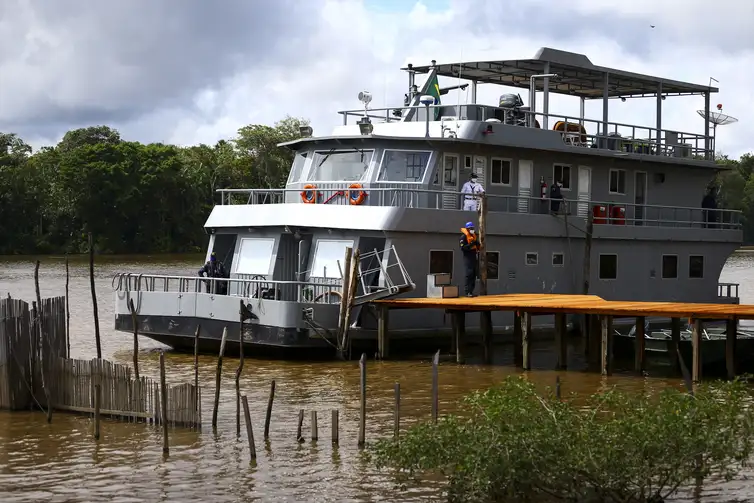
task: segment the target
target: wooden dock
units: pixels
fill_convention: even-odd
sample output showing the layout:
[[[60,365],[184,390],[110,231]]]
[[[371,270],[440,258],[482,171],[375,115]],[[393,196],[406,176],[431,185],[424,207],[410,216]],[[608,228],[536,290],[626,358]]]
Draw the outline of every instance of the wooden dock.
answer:
[[[609,301],[594,295],[540,294],[504,294],[472,297],[440,298],[407,298],[385,299],[374,302],[378,309],[378,343],[380,356],[386,356],[389,336],[388,310],[393,309],[443,309],[452,315],[454,338],[453,344],[458,362],[463,361],[462,349],[465,341],[465,313],[470,312],[515,311],[514,334],[516,364],[527,370],[531,368],[529,345],[531,330],[531,317],[538,315],[555,315],[556,348],[559,368],[565,368],[566,356],[566,315],[585,315],[585,335],[587,339],[587,350],[591,359],[598,353],[600,370],[605,375],[611,374],[613,365],[613,318],[636,318],[635,369],[641,373],[645,368],[644,323],[646,317],[661,317],[671,319],[671,343],[675,351],[671,351],[671,358],[679,358],[680,320],[687,319],[693,324],[692,337],[693,355],[691,365],[693,381],[699,382],[701,378],[703,321],[726,320],[726,365],[728,377],[736,376],[735,357],[738,319],[754,320],[754,305],[657,302]],[[492,338],[491,333],[483,333],[485,361],[489,360]],[[482,323],[482,331],[491,332],[491,326]]]

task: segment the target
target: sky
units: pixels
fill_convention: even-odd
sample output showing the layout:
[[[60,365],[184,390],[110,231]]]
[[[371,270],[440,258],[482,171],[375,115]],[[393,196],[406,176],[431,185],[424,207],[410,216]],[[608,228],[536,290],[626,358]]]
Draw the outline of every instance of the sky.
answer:
[[[372,107],[400,105],[407,88],[407,75],[399,69],[409,62],[415,64],[529,58],[544,46],[586,54],[594,64],[701,84],[717,79],[720,93],[712,96],[712,107],[719,103],[740,122],[718,128],[717,150],[735,157],[754,150],[754,87],[748,77],[754,74],[754,3],[737,0],[634,0],[630,2],[607,0],[515,0],[214,0],[3,0],[0,4],[0,131],[17,133],[35,147],[56,143],[68,129],[103,124],[117,128],[125,139],[186,145],[232,138],[240,127],[252,123],[271,124],[287,115],[310,119],[316,134],[327,134],[342,121],[337,110],[360,108],[357,93],[366,89],[374,95]],[[663,128],[703,134],[704,122],[695,111],[704,107],[702,96],[669,98],[664,103]],[[655,124],[655,101],[645,100],[610,101],[610,121],[651,126]],[[552,97],[549,111],[578,116],[578,98]],[[478,101],[493,105],[506,90],[491,85],[479,86]],[[444,95],[444,102],[465,104],[469,91]],[[601,103],[588,103],[586,117],[601,118]],[[440,85],[455,85],[454,79],[441,80]]]

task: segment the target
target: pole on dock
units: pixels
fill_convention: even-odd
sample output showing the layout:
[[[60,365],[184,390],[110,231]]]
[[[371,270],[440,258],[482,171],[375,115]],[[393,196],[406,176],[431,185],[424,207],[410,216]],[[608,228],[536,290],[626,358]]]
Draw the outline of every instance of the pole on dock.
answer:
[[[439,360],[440,352],[439,350],[433,355],[432,366],[432,419],[435,424],[438,420],[439,410]]]
[[[138,328],[137,315],[132,298],[129,298],[128,305],[129,310],[131,314],[133,333],[133,343],[134,347],[133,352],[133,359],[134,371],[135,379],[138,380],[139,378],[138,351],[139,353],[138,336]]]
[[[345,321],[345,316],[347,304],[347,293],[350,289],[351,263],[353,252],[353,248],[347,246],[345,252],[344,267],[342,274],[342,286],[339,312],[338,325],[337,342],[338,354],[341,359],[345,359],[345,349],[341,346],[345,340],[345,329],[344,325]]]
[[[357,291],[359,282],[360,260],[360,251],[357,249],[353,251],[353,255],[350,266],[350,273],[348,289],[346,294],[347,298],[345,306],[345,310],[343,326],[343,341],[341,346],[343,359],[347,350],[350,360],[351,346],[349,335],[349,330],[351,322],[351,314],[353,306],[353,302]]]
[[[556,341],[557,361],[556,365],[557,369],[563,369],[567,367],[567,321],[565,313],[557,313],[555,316],[555,329]]]
[[[266,441],[269,437],[269,433],[273,403],[275,394],[276,382],[275,380],[272,380],[270,390],[267,407],[265,419],[264,430],[264,438]]]
[[[227,337],[227,327],[224,327],[221,342],[217,364],[216,377],[216,388],[215,392],[212,425],[213,430],[216,430],[220,395],[220,391],[222,372],[222,363]]]
[[[388,357],[389,351],[389,310],[387,306],[381,305],[378,308],[378,353],[380,359],[382,360]]]
[[[642,374],[645,369],[645,360],[646,356],[645,347],[645,316],[638,316],[635,320],[636,331],[635,332],[635,370],[638,374]],[[675,360],[675,353],[670,357]]]
[[[692,380],[695,384],[700,382],[702,377],[702,365],[701,342],[702,333],[704,329],[702,321],[698,319],[693,320],[692,339]]]
[[[606,315],[601,315],[601,374],[607,376],[612,375],[613,359],[613,329],[612,316]]]
[[[671,320],[671,331],[670,352],[670,362],[674,370],[678,371],[680,367],[680,361],[678,357],[680,346],[681,323],[681,319],[677,317],[673,317]]]
[[[481,194],[479,201],[479,224],[478,228],[480,295],[484,296],[488,295],[488,261],[486,245],[486,240],[487,228],[486,230],[488,206],[486,194]],[[480,326],[482,333],[483,357],[483,362],[488,365],[491,362],[492,344],[492,322],[491,318],[492,312],[484,310],[480,314]]]
[[[728,379],[734,379],[736,376],[736,349],[737,337],[738,321],[736,317],[726,320],[726,370]]]
[[[522,353],[522,366],[523,370],[531,370],[531,364],[530,338],[531,330],[531,316],[529,312],[523,312],[521,315],[521,335],[522,343],[521,347]]]
[[[242,401],[248,441],[250,452],[250,462],[256,461],[256,451],[253,430],[252,422],[251,421],[247,397],[248,396],[244,395],[242,397]]]
[[[513,351],[514,355],[514,365],[517,367],[523,367],[523,344],[522,321],[522,317],[520,311],[514,311],[514,325],[513,329],[514,333],[514,347]]]
[[[89,266],[90,286],[92,298],[94,323],[95,325],[95,339],[96,343],[97,359],[102,359],[102,355],[98,311],[94,273],[94,245],[93,236],[90,231],[88,234],[89,260]]]
[[[463,311],[451,311],[454,342],[456,353],[456,364],[463,364],[464,360],[465,334],[465,317],[466,313]]]
[[[594,219],[592,211],[588,211],[585,232],[585,239],[582,272],[582,295],[589,295],[590,290],[591,268],[591,254]],[[581,316],[581,333],[585,340],[585,346],[588,362],[593,362],[597,359],[595,357],[593,341],[596,336],[594,332],[595,323],[593,322],[594,316],[586,314]]]
[[[358,444],[359,448],[365,446],[366,405],[366,356],[363,352],[359,361],[360,377],[360,414],[359,421]]]
[[[166,370],[165,372],[165,359],[164,352],[161,350],[159,360],[160,369],[161,407],[161,415],[163,435],[163,454],[169,454],[168,421],[167,400]]]

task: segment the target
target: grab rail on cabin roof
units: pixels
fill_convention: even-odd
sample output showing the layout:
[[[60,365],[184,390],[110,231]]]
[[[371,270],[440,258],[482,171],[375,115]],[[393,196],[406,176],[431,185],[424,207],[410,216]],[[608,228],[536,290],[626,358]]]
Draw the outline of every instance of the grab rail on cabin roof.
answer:
[[[712,210],[717,221],[707,221],[708,210],[692,207],[628,203],[613,201],[562,199],[570,216],[586,218],[589,213],[594,213],[596,223],[606,223],[668,227],[722,229],[742,229],[741,211],[726,209]],[[448,210],[460,210],[463,194],[458,191],[448,191],[419,188],[383,187],[362,187],[368,196],[363,205]],[[300,189],[216,189],[221,194],[222,204],[233,204],[234,195],[242,195],[242,204],[281,204],[290,199],[300,202]],[[489,212],[540,214],[549,213],[551,198],[487,194]],[[350,205],[347,193],[348,182],[332,182],[327,185],[342,185],[342,187],[316,189],[322,195],[317,199],[332,205]],[[623,208],[626,214],[614,216],[610,213],[614,207]],[[601,217],[594,207],[603,207],[606,214]]]

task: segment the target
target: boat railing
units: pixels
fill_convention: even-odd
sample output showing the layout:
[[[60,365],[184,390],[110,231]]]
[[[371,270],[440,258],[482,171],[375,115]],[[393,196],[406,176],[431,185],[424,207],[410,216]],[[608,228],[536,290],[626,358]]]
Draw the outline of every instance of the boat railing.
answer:
[[[480,121],[497,121],[506,124],[559,132],[565,144],[576,147],[605,149],[627,154],[660,155],[687,158],[698,156],[705,159],[712,158],[713,151],[707,149],[706,136],[701,133],[692,133],[647,126],[571,116],[555,113],[531,112],[527,107],[519,108],[499,107],[476,104],[465,105],[432,105],[428,108],[433,110],[440,109],[440,118]],[[370,109],[367,116],[376,121],[387,122],[396,122],[402,119],[393,113],[398,109],[404,114],[411,109],[415,109],[411,121],[425,121],[427,110],[426,106],[410,106]],[[364,109],[338,111],[343,118],[343,125],[348,125],[348,117],[364,118]]]
[[[739,283],[718,282],[718,297],[735,299],[739,299]]]
[[[557,214],[585,218],[591,213],[595,224],[721,229],[740,229],[742,225],[741,212],[737,210],[723,209],[706,209],[691,207],[643,204],[585,199],[563,199]],[[364,205],[375,206],[449,210],[458,210],[462,208],[462,198],[469,195],[454,191],[399,187],[383,187],[378,186],[365,186],[355,190],[365,192]],[[278,204],[294,201],[304,204],[299,189],[218,189],[223,204]],[[526,196],[490,194],[486,195],[489,212],[543,214],[551,213],[551,199]],[[318,204],[351,205],[353,200],[349,197],[348,183],[344,182],[340,187],[316,188]]]
[[[342,289],[342,280],[338,278],[327,278],[327,281],[290,281],[270,280],[260,276],[255,279],[237,278],[209,278],[194,276],[183,276],[119,273],[112,278],[112,286],[115,291],[131,293],[142,292],[207,293],[217,295],[228,295],[252,299],[290,301],[306,303],[323,304],[339,303]]]

